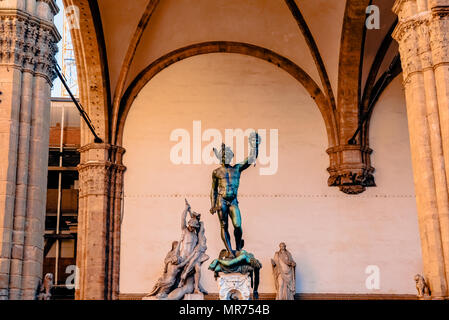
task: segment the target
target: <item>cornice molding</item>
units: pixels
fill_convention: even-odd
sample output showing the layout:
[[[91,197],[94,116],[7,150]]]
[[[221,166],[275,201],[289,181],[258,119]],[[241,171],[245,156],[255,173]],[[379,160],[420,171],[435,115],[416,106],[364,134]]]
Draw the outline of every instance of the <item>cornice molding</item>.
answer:
[[[109,144],[103,143],[89,143],[79,148],[78,151],[80,153],[86,152],[92,150],[109,150],[113,147]]]
[[[436,7],[432,7],[431,10],[433,16],[446,17],[449,15],[449,6],[434,6]]]
[[[0,19],[13,18],[29,21],[30,24],[34,24],[46,29],[50,30],[56,41],[58,42],[63,38],[59,32],[56,27],[53,23],[37,17],[32,15],[29,13],[22,10],[14,9],[0,9]]]

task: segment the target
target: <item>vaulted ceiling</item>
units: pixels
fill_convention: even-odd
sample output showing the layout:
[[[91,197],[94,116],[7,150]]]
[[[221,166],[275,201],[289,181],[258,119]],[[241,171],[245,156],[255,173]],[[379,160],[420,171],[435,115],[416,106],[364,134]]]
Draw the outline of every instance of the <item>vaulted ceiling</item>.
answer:
[[[78,5],[81,9],[81,32],[74,35],[75,47],[90,48],[89,42],[95,41],[98,52],[93,55],[77,56],[79,68],[89,73],[89,65],[99,58],[105,85],[104,97],[105,111],[104,134],[111,143],[116,142],[124,96],[130,87],[146,68],[162,57],[187,46],[214,41],[243,43],[267,49],[285,58],[302,69],[318,87],[326,98],[335,119],[336,140],[347,139],[357,126],[359,120],[368,109],[376,84],[390,65],[397,52],[397,45],[389,36],[395,25],[396,17],[392,11],[394,0],[189,0],[134,0],[130,1],[110,0],[64,0],[65,5]],[[365,26],[366,9],[372,3],[380,8],[380,29],[367,30]],[[355,123],[345,130],[339,124],[340,117],[355,115]],[[88,23],[91,31],[85,29]]]

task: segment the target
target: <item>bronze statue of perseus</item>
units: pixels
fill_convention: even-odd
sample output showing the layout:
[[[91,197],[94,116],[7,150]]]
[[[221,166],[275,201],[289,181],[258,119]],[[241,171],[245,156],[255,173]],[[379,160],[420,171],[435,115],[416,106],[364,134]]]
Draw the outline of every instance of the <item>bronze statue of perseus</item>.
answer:
[[[249,137],[249,144],[250,148],[249,155],[242,163],[231,165],[234,154],[230,148],[223,144],[220,151],[214,148],[213,150],[216,156],[221,162],[221,166],[213,171],[212,177],[211,202],[211,214],[217,212],[220,222],[222,239],[228,252],[231,257],[236,257],[235,253],[243,248],[244,244],[242,237],[241,214],[239,209],[237,197],[241,172],[250,167],[256,160],[258,156],[258,147],[260,143],[260,136],[254,131]],[[232,250],[230,235],[228,229],[228,217],[230,217],[234,228],[234,234],[236,247],[236,251]]]

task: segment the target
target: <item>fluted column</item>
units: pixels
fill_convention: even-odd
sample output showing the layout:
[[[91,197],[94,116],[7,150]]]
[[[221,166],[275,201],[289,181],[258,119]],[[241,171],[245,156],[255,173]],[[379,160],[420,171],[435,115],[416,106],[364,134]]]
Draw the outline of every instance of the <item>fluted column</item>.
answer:
[[[34,85],[34,67],[29,60],[23,71],[22,82],[22,90],[20,114],[20,128],[18,146],[17,168],[16,187],[13,228],[11,255],[9,289],[9,299],[14,300],[21,299],[22,295],[22,284],[21,283],[23,255],[23,249],[25,238],[25,228],[27,204],[28,167],[31,126],[31,116]]]
[[[0,157],[0,299],[34,299],[38,284],[42,276],[43,244],[47,175],[49,122],[50,118],[50,92],[54,74],[54,56],[57,50],[56,44],[61,38],[53,23],[53,17],[59,11],[54,0],[28,0],[26,1],[0,1],[0,79],[2,91],[0,106],[0,144],[1,150]]]
[[[79,271],[79,286],[76,290],[76,299],[83,300],[91,300],[112,299],[116,297],[118,293],[119,254],[120,242],[121,207],[122,195],[122,177],[125,169],[121,162],[121,155],[125,152],[122,148],[105,144],[97,144],[93,143],[80,148],[81,163],[78,167],[80,184],[79,197],[77,264]]]
[[[402,64],[410,135],[412,158],[423,259],[424,274],[430,285],[433,299],[448,298],[449,264],[449,195],[448,191],[449,169],[449,102],[448,98],[449,80],[448,72],[449,58],[448,50],[449,26],[449,0],[397,0],[393,9],[399,18],[399,23],[392,36],[398,41]]]
[[[14,61],[7,61],[11,63],[4,66],[0,66],[0,80],[2,93],[0,97],[0,185],[0,300],[8,299],[9,293],[9,279],[12,233],[13,227],[14,201],[16,180],[17,150],[19,127],[19,117],[22,73],[19,66],[15,65]],[[5,24],[11,22],[2,20],[0,23],[0,35],[2,44],[1,51],[2,63],[7,63],[5,56],[12,53],[6,51],[6,38],[2,36],[7,34],[3,33],[6,28]]]

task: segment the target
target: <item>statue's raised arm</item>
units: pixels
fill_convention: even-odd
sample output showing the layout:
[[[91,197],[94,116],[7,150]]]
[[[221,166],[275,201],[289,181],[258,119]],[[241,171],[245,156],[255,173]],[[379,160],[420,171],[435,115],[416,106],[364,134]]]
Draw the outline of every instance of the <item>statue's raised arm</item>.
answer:
[[[187,228],[186,221],[187,213],[191,211],[191,209],[190,205],[187,200],[186,198],[185,200],[185,205],[186,205],[181,217],[181,230],[183,230]]]
[[[259,148],[259,144],[261,143],[261,139],[257,132],[252,132],[254,133],[251,133],[248,139],[250,148],[249,155],[242,163],[238,164],[239,168],[240,172],[241,171],[245,170],[251,166],[251,164],[255,164],[256,161],[258,156]]]

